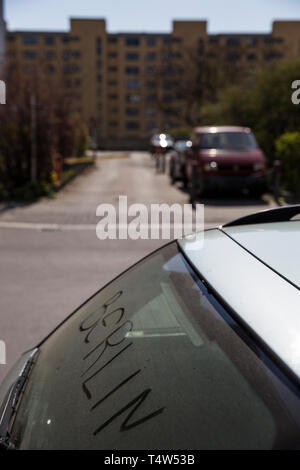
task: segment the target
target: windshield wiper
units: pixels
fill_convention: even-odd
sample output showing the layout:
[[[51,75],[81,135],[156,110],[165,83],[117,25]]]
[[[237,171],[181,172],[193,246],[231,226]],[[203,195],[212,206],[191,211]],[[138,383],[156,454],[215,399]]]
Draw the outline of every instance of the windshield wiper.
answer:
[[[29,358],[22,369],[18,377],[11,386],[7,393],[5,400],[4,400],[0,410],[0,450],[11,450],[15,449],[15,443],[11,439],[10,430],[12,419],[16,412],[18,405],[20,402],[20,397],[25,385],[28,380],[31,371],[37,354],[39,349],[34,349],[31,354]]]

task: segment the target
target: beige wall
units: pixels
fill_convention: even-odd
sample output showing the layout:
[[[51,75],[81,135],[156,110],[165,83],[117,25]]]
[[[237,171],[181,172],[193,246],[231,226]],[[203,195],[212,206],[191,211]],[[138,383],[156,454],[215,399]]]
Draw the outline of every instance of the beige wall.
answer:
[[[300,57],[300,21],[274,21],[273,23],[272,34],[273,36],[284,39],[284,49],[285,57],[287,58]]]
[[[176,96],[174,88],[180,82],[186,66],[186,51],[194,51],[195,57],[199,52],[200,41],[204,47],[204,54],[216,62],[233,54],[238,54],[238,63],[249,71],[262,66],[267,61],[298,57],[300,50],[300,21],[274,21],[272,34],[255,35],[232,35],[232,38],[240,38],[237,46],[230,44],[230,35],[208,35],[206,21],[174,21],[171,34],[138,34],[129,33],[107,34],[105,19],[71,19],[70,33],[28,33],[21,32],[9,33],[7,42],[8,60],[16,62],[21,69],[29,71],[37,65],[42,67],[53,66],[56,70],[53,74],[58,74],[73,66],[74,71],[65,75],[66,93],[75,95],[75,108],[82,113],[89,127],[102,138],[113,137],[148,137],[151,133],[150,125],[154,123],[157,129],[164,129],[166,124],[177,125],[185,125],[180,117],[169,117],[156,108],[156,103],[149,98],[157,92],[160,100],[172,99],[167,106],[180,110],[181,103]],[[170,65],[179,71],[162,78],[157,71]],[[38,37],[37,44],[24,43],[25,34]],[[127,38],[138,38],[139,45],[127,45]],[[48,35],[55,38],[54,44],[48,45],[44,39]],[[26,52],[37,52],[38,56],[35,60],[26,56]],[[138,68],[138,74],[125,73],[130,68]],[[138,123],[138,129],[128,129],[129,123]],[[137,60],[129,60],[128,54],[137,54]],[[140,84],[138,88],[127,88],[136,81]],[[54,59],[46,58],[46,53],[54,52]],[[69,36],[70,42],[63,42],[63,36]],[[173,83],[173,88],[167,86],[166,79]],[[68,50],[71,55],[66,61],[64,57]],[[155,55],[154,60],[149,60],[149,54]],[[255,56],[254,60],[248,60],[251,55]],[[133,101],[128,102],[128,96],[132,97]],[[255,38],[255,42],[251,45],[251,38]],[[151,37],[156,41],[151,45]],[[138,114],[130,116],[129,112]],[[152,74],[153,68],[157,72]],[[154,86],[150,87],[152,81]],[[117,38],[112,42],[113,37]]]

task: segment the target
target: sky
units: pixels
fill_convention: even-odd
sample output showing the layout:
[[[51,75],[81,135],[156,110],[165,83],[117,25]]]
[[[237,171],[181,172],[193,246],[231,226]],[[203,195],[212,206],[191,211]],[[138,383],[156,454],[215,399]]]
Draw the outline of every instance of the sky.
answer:
[[[208,33],[229,32],[270,32],[273,19],[300,19],[300,0],[4,0],[5,15],[9,30],[69,30],[69,17],[82,17],[105,18],[107,22],[107,28],[109,32],[127,32],[131,31],[148,32],[171,32],[171,24],[173,19],[208,19]]]

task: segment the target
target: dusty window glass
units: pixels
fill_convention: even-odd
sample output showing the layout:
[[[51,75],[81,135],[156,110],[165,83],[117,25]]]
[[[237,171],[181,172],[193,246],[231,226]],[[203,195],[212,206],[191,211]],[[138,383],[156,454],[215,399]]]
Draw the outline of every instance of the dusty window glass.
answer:
[[[293,447],[299,446],[299,399],[295,391],[287,386],[261,359],[241,336],[238,327],[199,281],[174,243],[142,261],[104,288],[79,309],[42,344],[37,362],[33,369],[16,418],[13,433],[20,448],[51,449],[262,449]]]

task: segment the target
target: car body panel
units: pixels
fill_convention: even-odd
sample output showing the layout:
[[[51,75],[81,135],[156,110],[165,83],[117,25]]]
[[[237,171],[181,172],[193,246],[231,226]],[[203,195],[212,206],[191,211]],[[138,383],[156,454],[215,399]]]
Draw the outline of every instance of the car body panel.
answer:
[[[248,150],[245,151],[241,150],[213,149],[202,149],[199,151],[199,155],[203,163],[208,163],[214,161],[218,163],[219,171],[245,171],[249,173],[253,173],[253,164],[262,162],[266,164],[264,155],[260,149]]]
[[[295,375],[300,379],[300,297],[299,290],[243,248],[225,233],[218,229],[213,229],[179,241],[179,245],[189,261],[204,280],[217,292],[219,296],[231,309],[240,320],[249,327],[290,370]]]
[[[291,282],[300,288],[300,220],[296,220],[291,222],[279,222],[264,224],[257,224],[224,228],[223,229],[227,234],[256,256]]]
[[[200,133],[205,133],[224,132],[251,132],[250,128],[246,127],[238,126],[198,126],[193,129],[193,133],[199,134]]]

